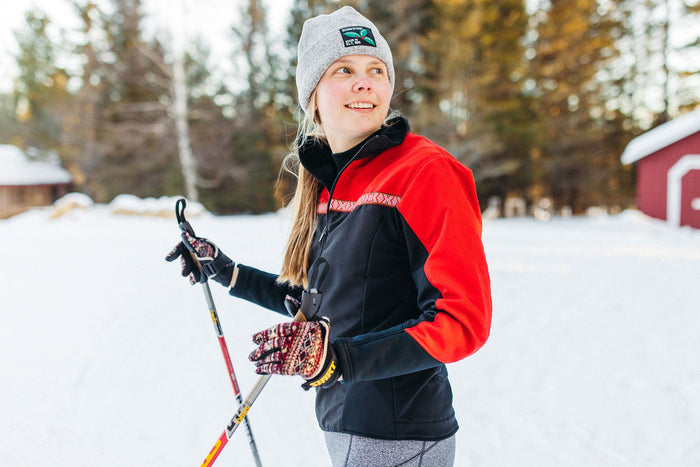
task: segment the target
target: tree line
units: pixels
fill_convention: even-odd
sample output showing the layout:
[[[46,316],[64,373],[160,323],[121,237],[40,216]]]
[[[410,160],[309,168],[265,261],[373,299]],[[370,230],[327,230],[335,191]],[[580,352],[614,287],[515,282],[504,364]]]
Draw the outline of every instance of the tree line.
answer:
[[[36,8],[27,12],[25,25],[16,32],[18,74],[12,93],[0,95],[0,142],[59,152],[78,189],[103,203],[122,193],[150,196],[186,194],[218,213],[266,212],[284,205],[296,181],[279,169],[296,129],[295,86],[294,81],[296,45],[304,19],[350,3],[375,21],[392,47],[396,72],[395,96],[391,104],[408,118],[413,130],[436,141],[474,171],[482,207],[490,197],[551,198],[556,207],[568,206],[578,213],[591,205],[628,205],[633,202],[633,168],[620,166],[619,156],[631,137],[699,106],[700,38],[691,26],[700,19],[700,3],[689,0],[534,0],[395,0],[390,2],[311,0],[294,0],[286,31],[269,32],[267,4],[259,0],[241,0],[239,16],[230,21],[231,62],[238,63],[235,88],[215,70],[209,44],[195,36],[176,51],[169,33],[146,34],[142,0],[70,1],[80,27],[58,43],[48,32],[51,20]],[[679,38],[673,30],[692,31]]]

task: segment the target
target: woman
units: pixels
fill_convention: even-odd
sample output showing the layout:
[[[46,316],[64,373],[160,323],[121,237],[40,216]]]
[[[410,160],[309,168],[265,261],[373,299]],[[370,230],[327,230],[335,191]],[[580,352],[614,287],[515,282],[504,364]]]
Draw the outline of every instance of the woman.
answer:
[[[305,114],[292,155],[300,161],[293,208],[296,212],[281,272],[278,276],[233,262],[208,240],[186,236],[166,259],[183,258],[183,273],[196,281],[211,278],[230,288],[230,294],[285,314],[285,301],[299,301],[309,321],[302,323],[283,323],[254,335],[257,347],[250,355],[258,373],[300,375],[305,379],[304,388],[316,387],[316,414],[334,465],[453,465],[457,426],[445,364],[464,358],[479,349],[488,338],[491,316],[490,282],[481,239],[481,219],[472,173],[444,150],[428,140],[410,132],[405,118],[387,115],[395,81],[391,51],[375,25],[352,8],[344,7],[331,14],[314,17],[305,22],[298,48],[297,82],[299,103]],[[188,252],[193,252],[202,268],[195,263]]]

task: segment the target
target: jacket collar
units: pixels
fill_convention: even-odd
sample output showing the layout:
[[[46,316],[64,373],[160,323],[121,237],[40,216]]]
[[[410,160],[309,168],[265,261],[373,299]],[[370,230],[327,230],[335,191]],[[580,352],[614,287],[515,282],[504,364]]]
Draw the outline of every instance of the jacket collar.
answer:
[[[336,166],[332,151],[328,145],[318,138],[309,138],[299,149],[299,156],[301,164],[307,170],[327,188],[330,189],[340,172]],[[389,121],[376,132],[354,148],[356,152],[349,161],[353,161],[375,156],[390,148],[402,144],[410,128],[407,120],[402,117],[396,117]]]

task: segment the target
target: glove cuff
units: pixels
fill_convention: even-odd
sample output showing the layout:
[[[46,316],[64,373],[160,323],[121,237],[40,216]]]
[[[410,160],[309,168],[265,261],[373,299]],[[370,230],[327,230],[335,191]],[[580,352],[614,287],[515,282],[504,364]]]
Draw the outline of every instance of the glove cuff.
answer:
[[[337,382],[341,376],[341,373],[336,354],[333,347],[329,342],[330,334],[330,327],[327,319],[323,318],[319,320],[322,332],[325,356],[322,367],[316,376],[307,380],[302,386],[303,390],[308,390],[313,387],[322,387],[326,388],[331,386]]]
[[[213,261],[205,263],[200,263],[202,271],[206,276],[226,287],[230,286],[235,266],[235,262],[222,253],[220,253]]]

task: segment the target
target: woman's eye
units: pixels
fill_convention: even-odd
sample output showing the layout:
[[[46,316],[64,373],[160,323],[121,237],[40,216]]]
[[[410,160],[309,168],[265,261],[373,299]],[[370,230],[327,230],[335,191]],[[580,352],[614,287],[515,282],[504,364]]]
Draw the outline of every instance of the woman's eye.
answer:
[[[384,73],[384,70],[381,68],[378,67],[376,68],[371,69],[371,73],[380,75]]]
[[[350,73],[350,69],[347,67],[339,67],[336,71],[336,73],[343,74],[345,74]]]

